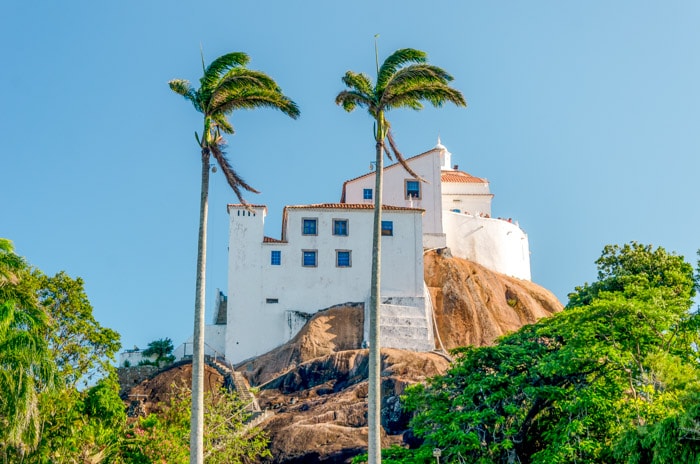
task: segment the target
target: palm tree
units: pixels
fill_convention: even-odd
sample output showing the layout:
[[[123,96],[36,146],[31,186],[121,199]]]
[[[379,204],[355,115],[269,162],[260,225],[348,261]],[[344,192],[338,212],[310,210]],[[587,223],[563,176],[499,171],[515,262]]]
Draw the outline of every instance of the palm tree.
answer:
[[[196,283],[194,330],[191,433],[190,462],[201,464],[203,460],[203,425],[204,333],[205,321],[204,317],[206,249],[210,157],[213,156],[240,202],[245,204],[241,190],[259,193],[244,181],[232,167],[224,153],[225,143],[222,134],[234,134],[234,129],[227,117],[234,110],[267,107],[279,110],[296,120],[300,113],[296,104],[284,95],[273,79],[261,72],[245,68],[250,58],[243,52],[233,52],[217,58],[206,69],[202,58],[203,73],[197,90],[187,80],[175,79],[169,82],[170,88],[190,102],[196,110],[204,115],[204,125],[201,137],[195,131],[195,136],[200,148],[202,161],[201,182],[201,194]]]
[[[413,49],[401,49],[394,52],[379,66],[378,55],[375,44],[377,68],[377,78],[374,85],[366,74],[347,71],[342,80],[348,89],[340,92],[334,101],[349,113],[357,107],[366,108],[375,123],[375,138],[376,162],[372,259],[369,318],[369,392],[368,396],[369,464],[381,463],[380,444],[380,348],[379,325],[381,252],[381,232],[383,169],[383,160],[387,142],[398,161],[414,178],[419,178],[409,167],[398,150],[390,131],[391,125],[384,115],[387,111],[400,108],[423,109],[422,102],[427,102],[439,108],[446,102],[451,102],[459,106],[466,106],[466,102],[461,92],[449,86],[452,76],[442,69],[426,63],[427,53]]]
[[[9,240],[0,238],[0,389],[3,393],[0,399],[0,456],[7,460],[7,456],[16,453],[21,455],[34,449],[38,443],[40,436],[39,398],[40,394],[53,386],[54,366],[48,344],[43,335],[48,330],[48,319],[46,314],[36,303],[32,288],[24,283],[23,279],[29,275],[30,270],[28,264],[19,256],[14,254],[12,244]]]

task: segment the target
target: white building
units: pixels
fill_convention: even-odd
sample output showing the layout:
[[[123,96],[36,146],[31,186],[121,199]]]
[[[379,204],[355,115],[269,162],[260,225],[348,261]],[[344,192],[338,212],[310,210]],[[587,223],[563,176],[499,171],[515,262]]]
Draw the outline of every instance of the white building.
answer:
[[[218,330],[207,330],[207,343],[225,352],[228,361],[237,362],[266,352],[290,340],[311,316],[319,310],[341,303],[364,303],[368,308],[371,263],[374,171],[343,183],[341,202],[284,207],[281,239],[264,237],[264,224],[267,208],[261,205],[230,205],[229,270],[225,341]],[[384,196],[382,240],[381,346],[417,350],[432,350],[434,346],[430,300],[423,278],[423,250],[448,246],[454,255],[477,262],[492,270],[523,279],[530,279],[529,248],[526,234],[514,222],[491,218],[491,195],[488,180],[472,176],[451,166],[451,153],[439,142],[435,148],[406,160],[410,166],[425,182],[415,180],[398,163],[384,168]]]
[[[367,302],[369,295],[369,279],[371,268],[373,205],[336,203],[285,207],[282,224],[283,234],[280,240],[264,237],[263,232],[266,210],[264,206],[229,205],[230,227],[229,256],[229,301],[227,317],[226,357],[234,362],[261,354],[289,340],[316,311],[341,303]],[[397,298],[408,300],[424,311],[422,227],[422,209],[407,207],[385,206],[383,210],[382,271],[382,297],[386,300]]]
[[[531,280],[528,236],[511,220],[491,218],[491,195],[488,180],[472,176],[451,165],[451,154],[439,141],[435,148],[406,160],[410,167],[427,182],[420,182],[412,178],[398,163],[384,168],[384,203],[397,206],[410,206],[426,209],[423,221],[423,247],[428,248],[449,247],[453,255],[476,262],[494,271],[525,280]],[[341,201],[349,203],[372,202],[375,174],[371,172],[344,183]]]

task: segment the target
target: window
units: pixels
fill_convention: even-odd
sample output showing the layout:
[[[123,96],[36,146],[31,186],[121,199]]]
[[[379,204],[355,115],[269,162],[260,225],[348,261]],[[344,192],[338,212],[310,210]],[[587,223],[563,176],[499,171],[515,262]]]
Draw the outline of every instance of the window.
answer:
[[[281,265],[281,251],[277,250],[273,250],[272,252],[271,250],[271,265]]]
[[[420,199],[421,197],[420,186],[420,182],[416,180],[406,180],[405,183],[406,199],[412,199],[410,198]]]
[[[351,267],[351,251],[347,250],[336,250],[336,267]]]
[[[303,227],[302,234],[305,235],[317,235],[317,219],[313,218],[315,219],[303,219],[302,222]]]
[[[381,235],[384,236],[393,236],[393,221],[382,221],[381,226]]]
[[[372,189],[368,188],[364,188],[366,189],[363,189],[363,199],[367,200],[371,200],[373,197],[372,193],[373,193]]]
[[[302,250],[302,263],[304,267],[317,267],[317,250]]]
[[[333,235],[340,236],[348,236],[348,220],[344,219],[333,219]]]
[[[267,298],[266,300],[266,304],[276,304],[280,301],[276,298]]]

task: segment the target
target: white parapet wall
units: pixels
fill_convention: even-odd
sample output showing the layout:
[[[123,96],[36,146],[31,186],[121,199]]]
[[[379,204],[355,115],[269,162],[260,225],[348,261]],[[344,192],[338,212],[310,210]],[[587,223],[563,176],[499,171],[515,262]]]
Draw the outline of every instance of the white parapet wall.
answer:
[[[443,224],[447,237],[447,245],[454,256],[476,262],[491,270],[510,276],[531,281],[529,245],[527,234],[515,223],[509,220],[488,218],[450,211],[443,211]]]
[[[205,345],[204,349],[205,355],[218,358],[224,357],[225,347],[226,325],[205,325]],[[175,361],[178,361],[191,358],[193,351],[193,337],[191,337],[174,349],[173,354],[175,357]]]

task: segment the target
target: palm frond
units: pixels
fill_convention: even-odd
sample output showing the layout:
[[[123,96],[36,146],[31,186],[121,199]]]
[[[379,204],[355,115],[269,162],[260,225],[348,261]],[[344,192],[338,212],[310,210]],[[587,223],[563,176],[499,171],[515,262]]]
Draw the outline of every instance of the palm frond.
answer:
[[[189,81],[182,79],[174,79],[168,82],[170,88],[176,93],[182,96],[187,100],[191,102],[197,111],[202,112],[202,106],[197,92],[192,86]]]
[[[280,93],[266,89],[249,88],[245,88],[237,91],[231,91],[226,94],[219,97],[219,101],[215,107],[212,103],[208,111],[212,113],[228,113],[234,110],[241,109],[252,109],[265,107],[279,110],[294,119],[299,117],[300,111],[296,103]]]
[[[449,102],[459,106],[466,106],[467,104],[461,92],[444,84],[436,84],[412,88],[395,95],[391,95],[381,103],[385,109],[393,109],[405,107],[413,109],[419,109],[423,106],[418,107],[418,103],[422,101],[427,102],[436,107],[440,107],[445,103]]]
[[[374,95],[374,91],[371,80],[366,74],[362,73],[356,73],[352,71],[347,71],[345,75],[342,78],[343,83],[349,88],[357,92],[366,95],[369,99],[369,97]]]
[[[271,78],[263,73],[256,71],[238,69],[233,71],[225,80],[224,78],[210,96],[207,106],[208,111],[214,111],[234,95],[242,94],[248,92],[267,92],[276,93],[283,96],[281,90]]]
[[[449,73],[438,67],[425,64],[413,65],[403,68],[395,73],[388,81],[384,89],[385,93],[391,91],[396,88],[401,88],[413,85],[422,85],[426,83],[440,83],[446,85],[454,79]]]
[[[266,74],[260,71],[252,70],[245,68],[232,68],[223,76],[219,85],[220,86],[229,85],[229,81],[235,83],[235,85],[239,85],[242,83],[247,83],[272,90],[281,91],[276,82]]]
[[[387,139],[389,143],[391,150],[394,154],[397,160],[406,171],[414,178],[422,182],[428,182],[420,176],[406,163],[405,159],[398,149],[395,142],[392,131],[388,129],[387,134]]]
[[[229,134],[234,134],[235,131],[232,125],[224,113],[216,113],[210,116],[215,123],[217,127],[223,132]]]
[[[225,178],[241,203],[247,204],[242,195],[241,188],[252,193],[260,193],[260,192],[245,182],[235,171],[226,157],[221,145],[217,143],[209,146],[212,154],[221,168]]]
[[[233,52],[221,56],[215,59],[206,69],[203,76],[200,79],[200,88],[210,90],[214,88],[228,70],[239,67],[245,67],[250,59],[246,53],[240,52]]]
[[[424,63],[427,59],[427,54],[424,52],[419,50],[408,48],[397,50],[384,60],[380,68],[377,78],[376,89],[378,93],[381,93],[390,79],[397,71],[401,67],[409,63]]]
[[[353,111],[357,107],[366,108],[370,109],[375,107],[374,102],[366,95],[353,90],[344,90],[337,95],[335,100],[336,104],[342,106],[345,111],[349,112]]]

